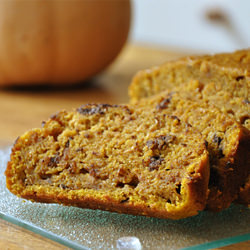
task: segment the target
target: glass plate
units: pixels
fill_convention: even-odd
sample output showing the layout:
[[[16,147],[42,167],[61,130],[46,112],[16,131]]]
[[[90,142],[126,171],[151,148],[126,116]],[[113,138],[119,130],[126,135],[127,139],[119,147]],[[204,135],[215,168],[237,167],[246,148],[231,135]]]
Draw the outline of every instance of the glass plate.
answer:
[[[0,150],[0,217],[67,246],[76,249],[116,249],[116,242],[120,237],[129,236],[134,236],[140,239],[143,249],[175,249],[186,248],[192,246],[193,249],[209,249],[243,241],[250,239],[250,217],[249,208],[237,205],[233,205],[221,213],[202,212],[198,215],[193,217],[176,221],[171,220],[151,218],[105,212],[97,210],[82,209],[73,207],[67,207],[55,204],[48,204],[34,203],[24,200],[13,195],[6,189],[4,172],[9,158],[10,148]]]

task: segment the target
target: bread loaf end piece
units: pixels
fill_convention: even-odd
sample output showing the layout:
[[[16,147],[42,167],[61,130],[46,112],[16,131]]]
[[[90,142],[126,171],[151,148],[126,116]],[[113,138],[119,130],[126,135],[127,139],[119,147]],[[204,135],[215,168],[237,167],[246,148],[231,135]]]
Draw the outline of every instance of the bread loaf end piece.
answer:
[[[203,100],[217,107],[250,131],[250,49],[245,49],[230,53],[224,53],[212,55],[198,56],[190,56],[179,59],[175,61],[168,62],[160,66],[138,72],[134,78],[129,88],[129,93],[132,104],[143,98],[151,96],[166,90],[175,92],[175,88],[179,88],[185,91],[189,91],[192,100]],[[240,190],[239,197],[236,202],[243,203],[250,206],[249,200],[250,192],[250,173],[246,179]]]
[[[237,197],[245,182],[250,171],[250,166],[249,162],[250,156],[250,132],[238,123],[222,112],[216,107],[203,100],[195,101],[189,97],[193,94],[188,91],[181,90],[173,92],[166,91],[148,98],[143,99],[136,105],[157,110],[161,114],[171,115],[176,116],[180,119],[201,132],[207,142],[207,148],[209,152],[210,164],[210,174],[209,187],[210,191],[207,203],[207,209],[215,211],[219,211],[228,207]]]

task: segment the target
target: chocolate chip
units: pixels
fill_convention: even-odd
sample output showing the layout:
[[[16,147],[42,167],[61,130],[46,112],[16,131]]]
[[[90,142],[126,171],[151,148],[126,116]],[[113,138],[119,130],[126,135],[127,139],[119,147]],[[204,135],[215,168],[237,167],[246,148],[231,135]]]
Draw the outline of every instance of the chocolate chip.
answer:
[[[167,98],[160,102],[156,107],[157,110],[159,110],[167,108],[169,103],[171,102],[172,97],[168,97],[170,98]]]
[[[55,120],[58,118],[59,114],[59,112],[56,113],[50,116],[50,119]]]
[[[159,168],[159,167],[164,160],[164,159],[157,155],[151,157],[147,160],[149,161],[144,162],[149,169],[151,171],[160,169]]]
[[[47,174],[41,173],[40,176],[41,179],[46,180],[50,178],[51,178],[52,174]]]
[[[173,94],[175,94],[175,92],[171,92],[167,94],[166,98],[161,101],[156,107],[157,110],[159,110],[167,108],[169,103],[170,103],[172,98]]]
[[[172,115],[169,117],[178,121],[178,123],[180,123],[180,119],[176,116],[174,115]],[[190,127],[189,125],[191,124],[187,125]],[[187,122],[187,124],[188,124],[188,123]],[[192,126],[191,125],[191,127],[192,127]]]
[[[99,114],[103,114],[105,113],[104,110],[103,110],[99,107],[96,107],[92,108],[88,108],[82,109],[84,108],[78,108],[77,110],[80,114],[87,115]]]
[[[120,201],[120,203],[124,203],[128,201],[130,199],[128,198],[125,199]]]
[[[56,167],[59,162],[61,157],[58,155],[55,156],[50,158],[49,161],[48,166],[51,167]]]
[[[237,76],[236,79],[236,81],[239,81],[245,79],[245,77],[243,76]]]
[[[116,185],[116,187],[123,188],[125,185],[126,184],[122,182],[118,182]]]
[[[82,170],[81,168],[79,172],[83,174],[86,174],[90,172],[86,169],[84,168],[82,168]]]
[[[208,148],[208,143],[205,139],[205,146],[207,150]]]
[[[67,140],[66,144],[65,145],[66,148],[68,148],[70,144],[70,140]]]
[[[177,136],[171,135],[164,135],[166,136],[161,135],[161,136],[155,138],[155,139],[147,141],[146,144],[148,148],[152,150],[156,149],[161,150],[170,143],[173,142],[176,137]]]
[[[181,192],[181,184],[178,184],[176,190],[176,191],[179,195]]]
[[[66,185],[62,184],[60,184],[59,187],[63,189],[66,189],[68,187]]]
[[[161,159],[162,158],[158,155],[157,155],[150,157],[150,160],[153,161],[157,161]]]
[[[67,149],[69,147],[70,143],[70,141],[74,138],[70,137],[69,138],[66,143],[65,146]]]
[[[119,107],[119,105],[102,104],[85,104],[87,105],[82,105],[81,107],[77,109],[77,113],[78,112],[81,114],[86,115],[101,114],[101,115],[105,114],[105,113],[109,107]]]
[[[83,152],[83,148],[78,148],[77,147],[76,152]]]
[[[131,181],[127,183],[128,185],[134,188],[136,188],[139,183],[139,180],[137,176],[135,175],[134,175],[131,180]]]
[[[216,143],[218,144],[216,145],[220,145],[220,144],[222,140],[223,139],[215,134],[213,138],[213,142]]]

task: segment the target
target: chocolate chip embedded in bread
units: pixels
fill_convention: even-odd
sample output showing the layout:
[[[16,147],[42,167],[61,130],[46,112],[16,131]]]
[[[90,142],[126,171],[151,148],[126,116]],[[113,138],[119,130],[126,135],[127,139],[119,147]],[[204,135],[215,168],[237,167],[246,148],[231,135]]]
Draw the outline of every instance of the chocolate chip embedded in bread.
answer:
[[[153,150],[156,149],[160,150],[164,148],[163,147],[168,145],[169,143],[173,142],[176,137],[175,135],[162,135],[146,142],[147,147]]]

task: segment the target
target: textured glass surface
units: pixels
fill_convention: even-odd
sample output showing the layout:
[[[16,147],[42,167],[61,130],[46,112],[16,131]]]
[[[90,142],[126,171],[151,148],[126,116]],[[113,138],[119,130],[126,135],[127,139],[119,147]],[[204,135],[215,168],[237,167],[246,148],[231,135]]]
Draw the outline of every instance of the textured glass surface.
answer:
[[[8,160],[10,149],[0,150],[0,217],[8,220],[51,238],[69,246],[71,242],[91,249],[116,249],[117,240],[122,237],[133,236],[137,237],[141,242],[143,249],[175,249],[187,247],[239,235],[250,233],[250,216],[249,209],[241,206],[232,205],[229,209],[219,213],[202,212],[197,216],[177,221],[111,213],[96,210],[96,211],[52,204],[47,204],[33,203],[29,201],[25,201],[13,195],[6,189],[4,171]],[[76,245],[71,247],[78,248]]]

